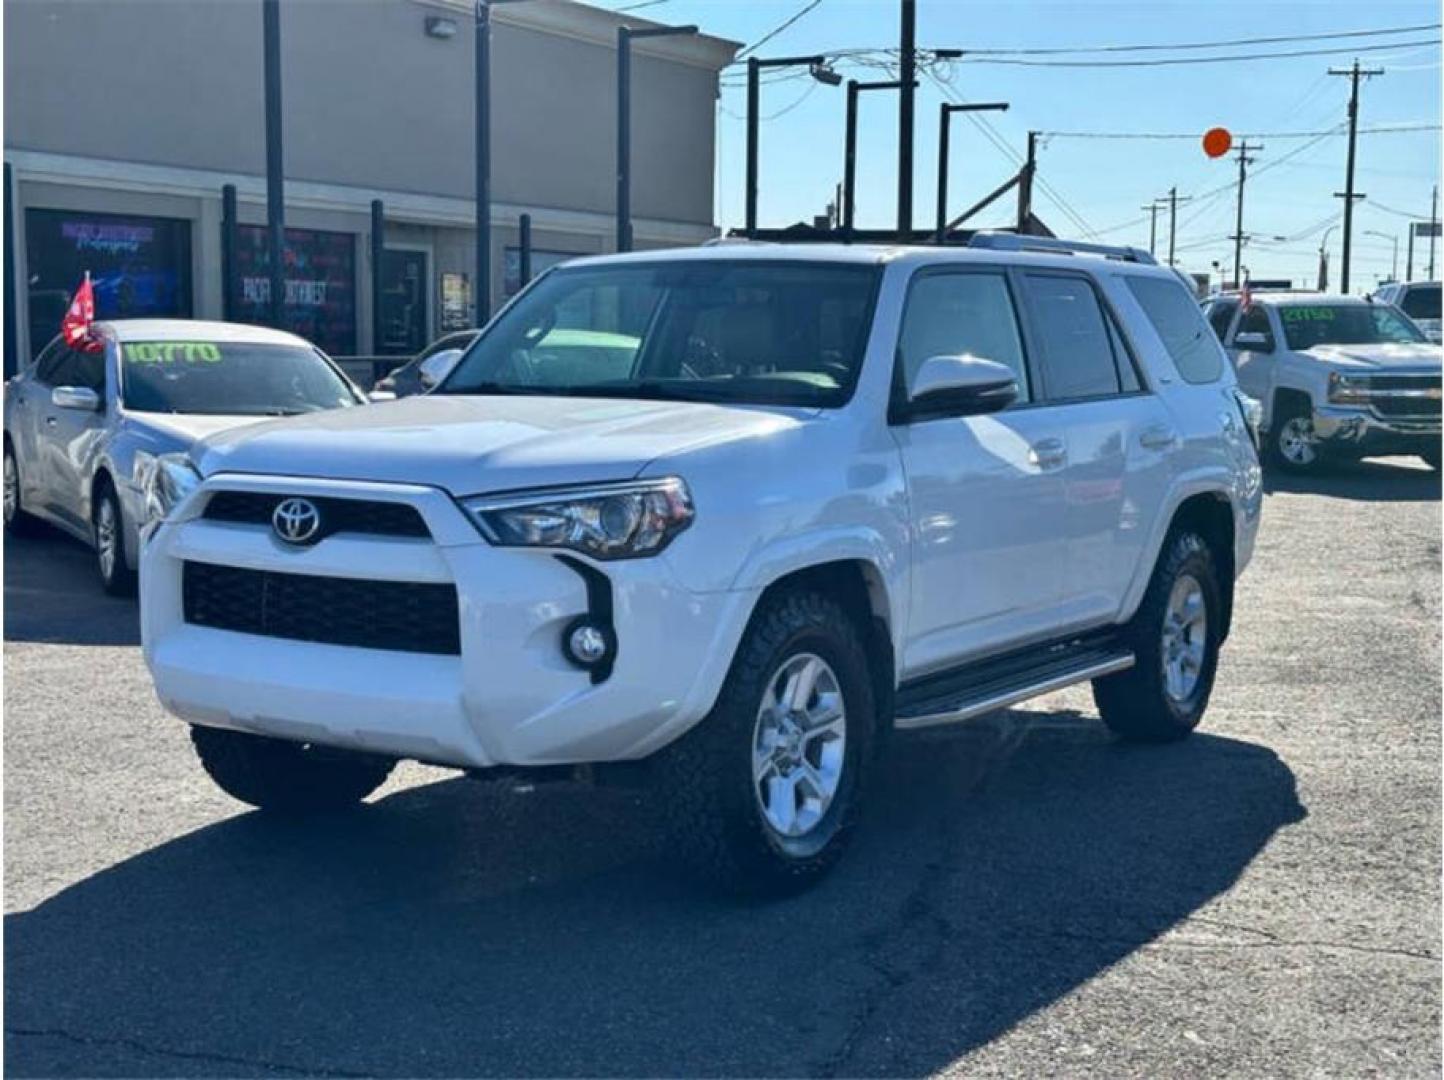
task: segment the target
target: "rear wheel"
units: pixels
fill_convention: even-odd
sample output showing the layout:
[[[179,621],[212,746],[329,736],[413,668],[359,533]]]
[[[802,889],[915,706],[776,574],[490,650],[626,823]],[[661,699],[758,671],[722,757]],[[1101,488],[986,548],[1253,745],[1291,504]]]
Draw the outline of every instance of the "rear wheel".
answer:
[[[733,892],[782,895],[805,887],[822,877],[839,858],[849,839],[872,753],[876,716],[868,659],[857,625],[845,609],[825,593],[798,591],[768,599],[752,620],[714,709],[702,723],[662,753],[660,796],[666,803],[673,844],[686,865],[706,880]]]
[[[111,484],[103,483],[98,490],[93,511],[93,540],[97,561],[97,567],[104,591],[113,596],[131,596],[136,592],[137,574],[127,563],[124,548],[124,521],[118,498]]]
[[[25,535],[32,531],[35,519],[23,510],[22,503],[19,464],[10,441],[6,438],[3,449],[3,519],[6,532],[16,535]]]
[[[1199,534],[1179,530],[1168,537],[1143,601],[1125,633],[1136,660],[1132,668],[1093,681],[1094,700],[1104,721],[1117,735],[1133,741],[1163,742],[1184,738],[1198,725],[1206,708],[1215,677],[1222,624],[1221,592],[1211,551]]]
[[[383,784],[396,764],[392,759],[215,728],[192,726],[192,742],[203,767],[214,782],[233,798],[264,810],[294,814],[336,809],[360,802]]]

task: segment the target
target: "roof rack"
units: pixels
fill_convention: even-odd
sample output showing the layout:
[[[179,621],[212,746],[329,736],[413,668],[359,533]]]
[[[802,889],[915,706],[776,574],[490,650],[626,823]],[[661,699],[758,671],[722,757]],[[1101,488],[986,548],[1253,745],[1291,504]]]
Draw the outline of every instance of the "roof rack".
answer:
[[[1031,251],[1062,254],[1084,254],[1100,256],[1105,258],[1149,265],[1157,265],[1156,259],[1148,253],[1134,247],[1107,245],[1012,233],[994,232],[978,232],[969,239],[968,246],[972,248],[1012,251]]]

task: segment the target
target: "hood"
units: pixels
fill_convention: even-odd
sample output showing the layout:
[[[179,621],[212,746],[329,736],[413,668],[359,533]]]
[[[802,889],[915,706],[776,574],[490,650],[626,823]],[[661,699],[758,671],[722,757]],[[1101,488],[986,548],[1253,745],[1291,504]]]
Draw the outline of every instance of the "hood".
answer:
[[[1319,345],[1303,351],[1303,355],[1344,368],[1370,370],[1386,368],[1436,372],[1441,370],[1441,348],[1435,344],[1406,344]]]
[[[186,445],[211,435],[246,425],[253,425],[267,418],[250,415],[217,415],[126,412],[126,418],[132,424],[173,440],[179,444]]]
[[[262,473],[431,485],[460,496],[493,491],[630,479],[656,458],[708,444],[769,435],[805,422],[813,410],[671,402],[537,396],[442,396],[412,397],[356,409],[334,410],[267,422],[214,435],[198,445],[192,455],[204,476],[220,472]]]

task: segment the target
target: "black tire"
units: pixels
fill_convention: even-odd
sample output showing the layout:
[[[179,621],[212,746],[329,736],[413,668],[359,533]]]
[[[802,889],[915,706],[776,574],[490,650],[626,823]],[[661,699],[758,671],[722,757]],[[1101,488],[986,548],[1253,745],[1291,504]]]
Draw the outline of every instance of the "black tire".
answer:
[[[231,797],[266,811],[299,814],[342,808],[360,802],[383,784],[395,765],[393,759],[203,726],[192,726],[191,737],[201,763],[212,780]]]
[[[836,863],[850,839],[874,754],[877,717],[867,652],[857,623],[838,602],[825,593],[801,590],[771,596],[754,614],[712,712],[697,727],[660,754],[658,796],[664,800],[674,851],[694,875],[729,892],[755,896],[787,895],[813,884]],[[808,655],[824,660],[842,697],[844,740],[835,795],[815,824],[800,836],[786,837],[766,821],[753,768],[754,743],[760,709],[773,680],[780,682],[788,661]]]
[[[92,511],[92,542],[96,555],[96,567],[104,591],[111,596],[127,597],[135,595],[137,587],[137,572],[127,564],[125,553],[125,527],[122,509],[112,485],[103,481],[98,487]],[[108,538],[104,531],[107,514],[110,525]],[[108,557],[104,545],[110,545]]]
[[[1168,536],[1141,605],[1124,633],[1137,661],[1130,669],[1092,681],[1094,700],[1104,721],[1115,734],[1129,741],[1170,742],[1187,736],[1199,723],[1209,700],[1216,673],[1223,610],[1215,560],[1205,541],[1196,533],[1180,529]],[[1175,584],[1187,576],[1199,585],[1204,609],[1203,654],[1194,685],[1182,698],[1169,692],[1165,671],[1164,626]]]
[[[1418,455],[1434,470],[1439,472],[1441,468],[1441,448],[1437,446]]]
[[[4,527],[7,534],[19,536],[33,535],[37,520],[24,510],[21,497],[19,464],[8,435],[4,440],[3,449],[3,460],[6,480],[7,484],[14,481],[14,503],[7,501],[4,511]]]
[[[1314,442],[1312,457],[1306,460],[1286,449],[1292,442],[1298,426],[1303,426],[1312,434],[1312,408],[1306,400],[1289,396],[1284,398],[1276,405],[1269,429],[1265,436],[1265,452],[1266,464],[1280,471],[1297,475],[1315,475],[1323,471],[1326,465],[1325,453],[1321,444]]]

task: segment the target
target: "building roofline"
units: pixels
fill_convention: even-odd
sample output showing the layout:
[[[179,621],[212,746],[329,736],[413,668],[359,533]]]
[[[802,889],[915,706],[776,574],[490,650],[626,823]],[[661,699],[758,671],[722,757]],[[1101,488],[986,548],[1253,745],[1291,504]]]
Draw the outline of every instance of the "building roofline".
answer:
[[[619,27],[649,28],[669,25],[635,15],[623,14],[571,0],[525,0],[525,2],[495,3],[492,8],[492,21],[504,25],[548,33],[615,48]],[[631,46],[635,53],[719,72],[731,62],[743,43],[702,33],[692,35],[665,36],[635,40]],[[410,0],[419,6],[443,10],[468,24],[473,17],[475,0]]]

